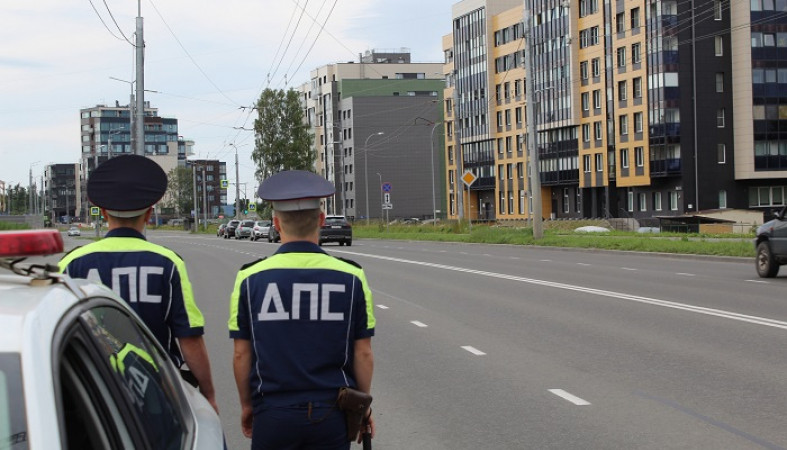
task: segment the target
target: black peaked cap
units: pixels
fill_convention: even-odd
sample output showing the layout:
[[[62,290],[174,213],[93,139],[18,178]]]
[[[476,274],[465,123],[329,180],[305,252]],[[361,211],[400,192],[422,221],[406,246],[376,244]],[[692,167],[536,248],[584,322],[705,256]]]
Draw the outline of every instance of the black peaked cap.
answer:
[[[108,210],[119,211],[134,211],[144,209],[153,205],[161,199],[167,190],[167,175],[157,163],[146,157],[137,155],[124,155],[114,157],[99,165],[97,169],[90,175],[87,188],[88,198],[95,205]]]

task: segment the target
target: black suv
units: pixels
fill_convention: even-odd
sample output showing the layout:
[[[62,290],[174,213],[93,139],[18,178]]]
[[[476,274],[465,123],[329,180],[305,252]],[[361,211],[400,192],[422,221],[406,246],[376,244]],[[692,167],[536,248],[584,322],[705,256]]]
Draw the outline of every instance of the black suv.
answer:
[[[230,220],[232,221],[228,222],[224,230],[224,238],[226,239],[230,238],[235,237],[237,227],[239,226],[240,222],[240,220]]]
[[[320,231],[319,240],[320,245],[327,242],[337,242],[341,245],[352,246],[352,228],[344,216],[335,216],[331,215],[326,217],[325,222]]]
[[[754,243],[756,250],[756,269],[759,276],[765,278],[775,277],[778,273],[780,265],[787,264],[787,216],[787,207],[774,214],[775,218],[761,225],[757,230],[757,236]]]

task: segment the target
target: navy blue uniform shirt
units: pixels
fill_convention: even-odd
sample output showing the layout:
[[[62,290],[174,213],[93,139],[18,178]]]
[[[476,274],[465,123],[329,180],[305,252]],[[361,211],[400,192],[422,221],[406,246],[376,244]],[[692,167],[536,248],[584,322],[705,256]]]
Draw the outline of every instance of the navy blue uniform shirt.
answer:
[[[334,401],[340,386],[356,387],[353,371],[355,340],[373,336],[375,324],[371,292],[362,269],[357,264],[328,255],[318,245],[308,242],[290,242],[282,245],[273,256],[244,266],[237,275],[231,298],[229,326],[230,338],[251,340],[253,349],[252,366],[250,382],[255,413],[262,404],[278,406],[302,404],[311,401]]]
[[[184,262],[176,253],[162,246],[148,242],[142,234],[131,228],[120,228],[109,231],[104,239],[76,248],[63,257],[59,264],[60,270],[74,278],[83,278],[106,285],[126,301],[142,319],[169,354],[178,368],[182,365],[183,359],[175,338],[203,335],[204,318],[196,305]]]

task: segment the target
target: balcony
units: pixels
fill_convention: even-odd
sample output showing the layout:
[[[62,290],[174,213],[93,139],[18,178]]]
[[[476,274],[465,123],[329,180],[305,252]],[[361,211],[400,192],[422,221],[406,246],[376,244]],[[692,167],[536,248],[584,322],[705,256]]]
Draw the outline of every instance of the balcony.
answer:
[[[667,177],[681,174],[681,159],[656,159],[650,161],[650,175],[653,177]]]

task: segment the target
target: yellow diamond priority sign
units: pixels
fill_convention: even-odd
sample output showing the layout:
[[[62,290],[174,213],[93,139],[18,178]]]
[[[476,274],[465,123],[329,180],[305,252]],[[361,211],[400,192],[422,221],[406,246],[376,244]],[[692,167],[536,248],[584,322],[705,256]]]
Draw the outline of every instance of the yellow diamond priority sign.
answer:
[[[470,170],[466,170],[468,171],[465,171],[461,178],[464,183],[469,187],[476,181],[477,177],[475,174],[473,174]]]

